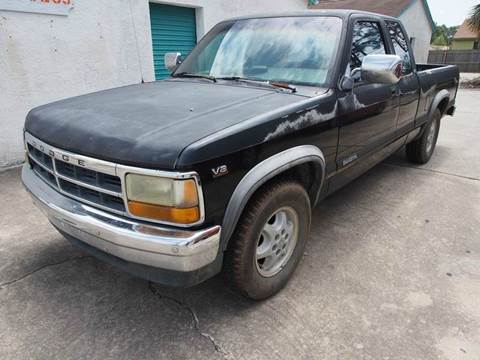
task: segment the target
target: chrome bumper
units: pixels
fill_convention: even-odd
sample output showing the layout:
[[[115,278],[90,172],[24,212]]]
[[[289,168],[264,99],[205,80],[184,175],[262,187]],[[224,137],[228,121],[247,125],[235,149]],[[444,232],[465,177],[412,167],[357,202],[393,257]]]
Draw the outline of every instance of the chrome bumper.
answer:
[[[201,230],[195,231],[180,229],[173,229],[129,220],[89,206],[65,196],[53,189],[36,175],[27,163],[22,170],[22,181],[28,191],[31,195],[34,203],[46,214],[52,224],[63,232],[87,244],[107,253],[127,261],[157,268],[181,272],[190,272],[201,268],[213,262],[218,254],[221,227],[216,226]]]

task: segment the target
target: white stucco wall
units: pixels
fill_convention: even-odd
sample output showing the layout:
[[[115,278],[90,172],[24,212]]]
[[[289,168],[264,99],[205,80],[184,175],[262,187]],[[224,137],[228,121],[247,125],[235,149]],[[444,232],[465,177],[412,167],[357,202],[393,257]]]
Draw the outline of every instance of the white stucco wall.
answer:
[[[50,15],[0,11],[0,168],[23,161],[22,127],[28,110],[36,106],[64,98],[109,88],[141,82],[142,76],[145,81],[154,81],[148,0],[75,0],[75,6],[68,17]],[[242,0],[180,0],[159,2],[193,7],[197,7],[197,32],[199,38],[214,25],[225,18],[264,12],[306,9],[306,0],[278,0],[274,1]]]
[[[413,4],[404,11],[399,17],[406,29],[409,36],[415,38],[414,45],[414,51],[416,62],[421,63],[426,63],[428,58],[428,54],[432,32],[432,31],[422,0],[416,0]]]

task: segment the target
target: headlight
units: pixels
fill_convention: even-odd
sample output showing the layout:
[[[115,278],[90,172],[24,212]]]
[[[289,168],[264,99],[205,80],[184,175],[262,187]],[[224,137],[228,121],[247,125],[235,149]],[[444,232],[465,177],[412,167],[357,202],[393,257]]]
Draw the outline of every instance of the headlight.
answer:
[[[144,218],[149,218],[167,222],[183,224],[191,224],[200,220],[200,215],[199,200],[196,182],[192,179],[179,180],[145,175],[131,174],[127,174],[126,179],[126,192],[129,212],[133,215]]]

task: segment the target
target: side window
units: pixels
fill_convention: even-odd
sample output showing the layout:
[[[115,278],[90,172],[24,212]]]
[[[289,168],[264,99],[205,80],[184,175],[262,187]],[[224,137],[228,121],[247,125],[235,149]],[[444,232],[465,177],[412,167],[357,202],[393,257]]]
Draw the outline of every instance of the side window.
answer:
[[[409,53],[408,48],[407,38],[403,32],[399,24],[395,22],[387,21],[386,24],[395,50],[395,54],[401,57],[403,61],[403,75],[406,75],[412,72],[411,58]]]
[[[350,71],[361,66],[363,58],[367,55],[372,54],[386,54],[386,49],[379,24],[374,22],[361,21],[354,24],[353,37],[350,65]]]

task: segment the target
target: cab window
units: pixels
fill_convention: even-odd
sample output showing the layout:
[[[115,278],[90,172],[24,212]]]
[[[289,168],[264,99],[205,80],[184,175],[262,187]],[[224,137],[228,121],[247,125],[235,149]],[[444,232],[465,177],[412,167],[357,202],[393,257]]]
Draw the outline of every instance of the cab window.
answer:
[[[386,54],[386,47],[379,24],[375,22],[360,21],[354,24],[351,56],[349,66],[351,71],[356,68],[360,68],[364,57],[371,54]]]
[[[396,22],[391,21],[387,21],[386,23],[388,31],[394,47],[395,53],[397,55],[403,60],[403,75],[411,74],[412,70],[412,66],[411,59],[408,47],[407,38],[404,33],[400,25]]]

